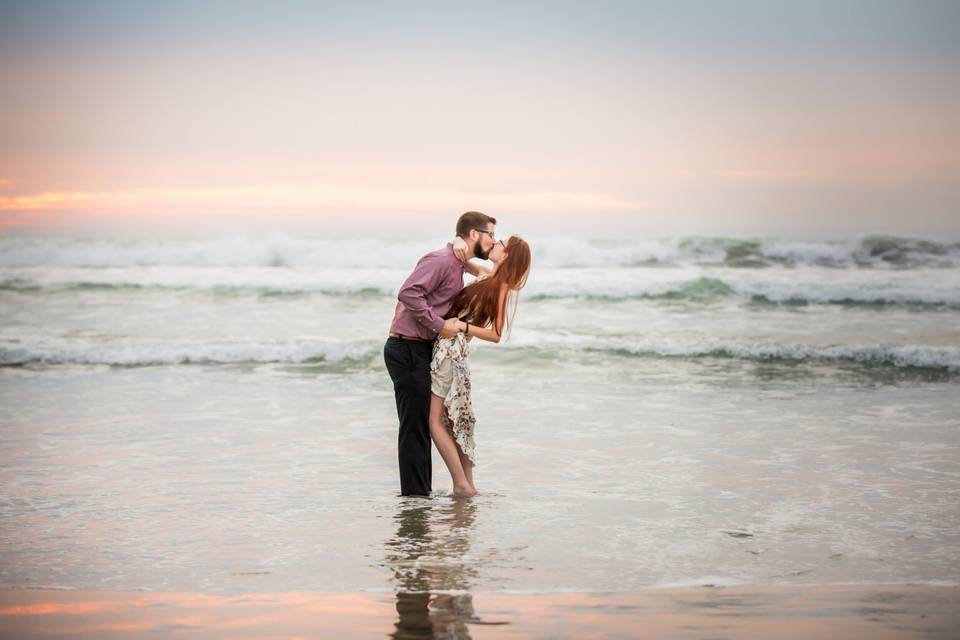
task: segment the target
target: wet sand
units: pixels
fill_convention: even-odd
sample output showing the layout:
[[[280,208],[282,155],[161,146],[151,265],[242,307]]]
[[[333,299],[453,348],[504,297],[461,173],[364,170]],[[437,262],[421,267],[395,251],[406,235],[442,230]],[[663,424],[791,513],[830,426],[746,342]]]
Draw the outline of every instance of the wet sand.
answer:
[[[82,591],[45,589],[10,589],[0,591],[0,638],[301,638],[588,638],[868,638],[875,640],[907,638],[960,638],[960,587],[902,586],[832,587],[708,587],[652,590],[632,593],[564,593],[542,594],[467,593],[274,592],[234,594],[176,592]]]

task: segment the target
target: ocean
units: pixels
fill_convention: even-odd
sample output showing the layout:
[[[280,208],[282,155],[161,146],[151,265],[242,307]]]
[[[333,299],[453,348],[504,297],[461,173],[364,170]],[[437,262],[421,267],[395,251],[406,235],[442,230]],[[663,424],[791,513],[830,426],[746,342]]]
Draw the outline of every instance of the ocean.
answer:
[[[0,587],[234,593],[276,591],[490,594],[631,592],[664,587],[759,585],[960,585],[960,242],[873,234],[825,240],[688,236],[643,239],[530,236],[534,264],[510,336],[499,344],[471,342],[477,452],[475,499],[453,499],[449,475],[435,449],[432,498],[400,497],[396,455],[397,413],[382,353],[400,285],[421,255],[443,246],[446,239],[345,238],[263,232],[210,238],[0,236]]]

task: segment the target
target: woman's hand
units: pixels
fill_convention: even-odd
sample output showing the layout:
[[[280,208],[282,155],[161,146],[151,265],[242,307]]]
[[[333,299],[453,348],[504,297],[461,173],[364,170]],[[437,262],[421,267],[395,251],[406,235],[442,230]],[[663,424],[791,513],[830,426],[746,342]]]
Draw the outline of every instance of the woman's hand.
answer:
[[[462,320],[458,320],[458,332],[463,333],[466,331],[466,324],[467,323]]]
[[[466,261],[466,255],[467,247],[466,243],[463,239],[458,236],[454,239],[453,244],[453,250],[456,257],[461,261]]]

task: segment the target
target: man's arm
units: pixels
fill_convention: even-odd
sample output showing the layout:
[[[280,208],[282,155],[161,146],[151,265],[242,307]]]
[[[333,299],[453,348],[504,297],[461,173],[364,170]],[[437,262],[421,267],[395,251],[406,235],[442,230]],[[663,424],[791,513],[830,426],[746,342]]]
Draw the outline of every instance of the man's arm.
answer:
[[[398,293],[398,299],[411,314],[417,322],[434,333],[438,335],[446,322],[427,304],[426,295],[438,287],[446,267],[442,258],[434,256],[421,260],[401,287]]]

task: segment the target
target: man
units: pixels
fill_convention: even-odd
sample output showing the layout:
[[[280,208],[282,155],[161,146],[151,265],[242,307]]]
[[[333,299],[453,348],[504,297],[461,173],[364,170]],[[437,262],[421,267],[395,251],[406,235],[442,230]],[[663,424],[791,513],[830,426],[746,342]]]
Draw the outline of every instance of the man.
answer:
[[[402,495],[429,495],[432,489],[431,443],[428,420],[431,391],[430,368],[434,341],[438,336],[451,337],[457,333],[456,319],[443,320],[463,285],[463,273],[468,269],[466,261],[474,257],[486,259],[495,242],[494,233],[495,219],[480,212],[468,211],[461,215],[456,225],[456,235],[467,244],[462,260],[457,256],[451,242],[445,248],[424,255],[399,290],[395,313],[384,349],[384,360],[393,383],[399,420],[398,455]]]

